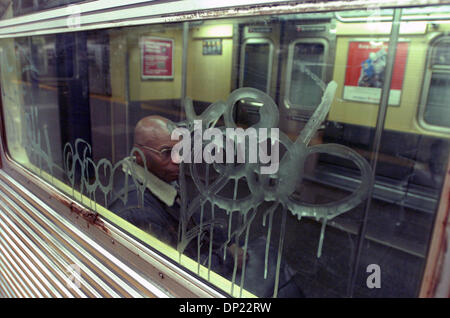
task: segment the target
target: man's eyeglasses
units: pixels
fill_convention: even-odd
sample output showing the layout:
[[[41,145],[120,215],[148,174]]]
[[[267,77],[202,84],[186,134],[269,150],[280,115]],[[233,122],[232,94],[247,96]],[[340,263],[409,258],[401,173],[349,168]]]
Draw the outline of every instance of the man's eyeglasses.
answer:
[[[143,149],[145,149],[153,152],[158,154],[161,158],[163,161],[167,161],[171,159],[171,155],[172,147],[169,147],[158,150],[154,148],[140,144],[135,144],[135,146],[137,146]]]

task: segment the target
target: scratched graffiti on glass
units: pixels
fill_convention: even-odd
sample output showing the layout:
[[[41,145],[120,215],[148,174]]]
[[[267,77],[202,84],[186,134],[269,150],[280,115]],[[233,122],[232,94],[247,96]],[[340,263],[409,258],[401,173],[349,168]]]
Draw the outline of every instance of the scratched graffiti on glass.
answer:
[[[258,214],[262,214],[263,225],[266,229],[262,280],[273,280],[273,296],[277,297],[280,280],[284,238],[286,230],[287,213],[290,213],[300,221],[302,217],[314,218],[322,222],[317,254],[320,258],[327,221],[354,208],[366,198],[371,182],[371,169],[366,160],[350,148],[337,144],[308,145],[329,112],[337,87],[336,82],[331,82],[327,85],[314,76],[313,78],[323,91],[322,101],[294,142],[280,130],[277,138],[265,136],[270,144],[279,143],[284,149],[277,171],[271,174],[262,174],[261,169],[265,164],[261,162],[241,164],[206,164],[206,168],[201,174],[197,164],[181,162],[179,180],[181,205],[177,250],[182,254],[189,244],[197,240],[199,245],[206,230],[209,236],[209,260],[201,262],[211,270],[212,243],[216,224],[222,226],[224,222],[215,220],[215,211],[223,210],[228,220],[226,236],[222,243],[223,259],[227,257],[224,248],[234,242],[243,242],[243,264],[239,274],[237,257],[234,258],[234,267],[230,276],[232,296],[236,284],[240,283],[240,291],[245,288],[246,262],[250,228]],[[113,165],[110,160],[104,158],[95,163],[91,158],[91,146],[83,140],[77,139],[74,145],[68,143],[64,146],[63,157],[63,169],[53,162],[47,127],[38,127],[38,113],[36,104],[31,106],[25,116],[27,126],[21,139],[22,146],[26,149],[28,156],[37,158],[38,168],[47,167],[51,175],[62,169],[72,188],[72,196],[77,186],[79,192],[89,197],[89,207],[96,209],[96,195],[102,194],[106,207],[113,190],[115,174],[126,168],[138,190],[142,203],[148,180],[138,178],[133,161],[124,158]],[[360,169],[361,181],[353,193],[338,201],[321,204],[312,204],[298,201],[292,196],[304,178],[304,164],[308,156],[319,153],[329,154],[350,160]],[[202,120],[203,129],[215,127],[223,131],[227,128],[237,128],[233,116],[233,107],[239,100],[252,99],[262,104],[259,110],[260,121],[250,127],[256,128],[277,128],[279,123],[279,114],[277,106],[271,97],[259,90],[251,88],[241,88],[232,92],[226,101],[219,101],[212,104],[201,114],[196,114],[191,100],[187,99],[184,104],[186,119],[173,127],[184,127],[194,134],[194,121]],[[279,226],[279,237],[275,255],[275,261],[270,262],[271,237],[275,226]],[[2,64],[8,66],[3,69],[3,78],[14,71],[8,60],[8,54],[2,51]],[[17,93],[3,89],[3,97],[10,98],[13,104],[19,105]],[[191,178],[195,186],[197,195],[188,198],[187,178]],[[191,218],[200,211],[200,223],[193,227],[189,226]],[[203,211],[207,203],[211,208],[211,219],[204,219]],[[130,153],[130,158],[138,152],[146,165],[145,158],[140,149],[134,147]],[[239,196],[241,183],[243,182],[249,194],[243,197]],[[234,187],[230,195],[224,194],[223,188],[231,183]],[[274,213],[281,213],[281,224],[273,224]],[[301,71],[311,76],[312,72],[304,65],[300,65]],[[126,189],[120,198],[126,205],[128,192]],[[263,210],[257,209],[264,203],[269,203],[269,208]],[[18,117],[6,108],[6,116]],[[238,225],[232,229],[231,225],[234,220],[239,220]],[[193,149],[191,155],[195,157],[200,150]],[[29,68],[33,68],[31,59],[25,59],[29,64]],[[123,185],[128,188],[128,181]],[[200,269],[200,254],[198,260]]]

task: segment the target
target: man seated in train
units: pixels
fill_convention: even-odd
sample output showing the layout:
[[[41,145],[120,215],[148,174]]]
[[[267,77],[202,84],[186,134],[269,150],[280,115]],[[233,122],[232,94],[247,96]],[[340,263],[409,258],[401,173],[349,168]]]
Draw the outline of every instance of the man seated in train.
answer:
[[[126,176],[116,180],[112,199],[107,207],[124,219],[147,232],[152,234],[162,241],[176,248],[178,241],[178,234],[180,206],[179,188],[177,183],[179,172],[179,164],[172,161],[171,154],[172,148],[179,140],[171,140],[171,131],[175,124],[168,119],[160,116],[149,116],[140,120],[135,127],[134,136],[134,147],[140,149],[145,158],[141,158],[140,152],[134,152],[134,158],[128,157],[123,167]],[[146,183],[146,187],[142,194],[136,181],[142,184]],[[196,248],[192,247],[185,252],[189,255],[197,252]],[[215,237],[220,238],[220,231],[216,230]],[[190,226],[194,226],[195,221],[191,220]],[[242,252],[237,254],[242,256]]]
[[[140,120],[135,128],[134,137],[134,146],[140,149],[145,157],[145,164],[139,153],[135,153],[135,161],[130,158],[133,169],[129,169],[130,165],[124,165],[124,169],[129,174],[134,173],[142,184],[146,181],[146,187],[143,196],[139,196],[139,191],[132,177],[125,183],[119,183],[115,190],[116,196],[109,205],[109,209],[136,226],[152,234],[162,241],[176,248],[178,241],[178,233],[180,207],[178,185],[179,165],[171,160],[171,149],[179,140],[171,140],[171,131],[176,125],[166,118],[159,116],[149,116]],[[262,279],[264,275],[264,256],[266,247],[264,239],[256,239],[248,245],[246,260],[246,273],[245,288],[260,296],[270,297],[275,278],[274,271],[276,267],[276,249],[270,248],[269,266],[271,270],[267,279]],[[231,243],[226,252],[229,256],[223,259],[223,250],[215,250],[211,256],[211,269],[230,279],[235,265],[234,256],[238,257],[236,264],[239,270],[243,265],[243,248]],[[289,284],[290,273],[282,261],[280,284],[284,288],[278,292],[281,297],[303,297],[302,293],[294,283]],[[225,241],[226,228],[214,228],[214,246],[221,246]],[[193,240],[184,253],[197,260],[197,240]],[[202,249],[200,258],[205,265],[210,255],[208,249]],[[190,221],[192,227],[199,223],[197,217]],[[127,194],[126,205],[123,199]],[[240,282],[238,273],[236,283]],[[203,246],[210,246],[207,242]]]

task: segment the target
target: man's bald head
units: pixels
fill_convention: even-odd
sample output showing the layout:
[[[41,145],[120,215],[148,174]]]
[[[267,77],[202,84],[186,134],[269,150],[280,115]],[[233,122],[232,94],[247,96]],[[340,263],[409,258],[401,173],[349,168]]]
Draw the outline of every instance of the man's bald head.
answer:
[[[141,145],[152,146],[155,141],[159,142],[159,141],[163,140],[170,139],[169,122],[167,118],[160,116],[148,116],[140,120],[137,124],[134,131],[134,140],[135,144]]]
[[[166,181],[172,181],[178,178],[179,169],[178,164],[173,163],[170,158],[167,160],[166,156],[170,154],[172,147],[178,142],[171,139],[171,133],[176,124],[164,117],[154,115],[156,116],[149,116],[142,119],[136,125],[134,133],[134,140],[135,146],[139,147],[144,153],[148,170],[162,179]],[[138,164],[143,166],[143,161],[137,153],[136,155]],[[154,150],[147,149],[149,148]]]

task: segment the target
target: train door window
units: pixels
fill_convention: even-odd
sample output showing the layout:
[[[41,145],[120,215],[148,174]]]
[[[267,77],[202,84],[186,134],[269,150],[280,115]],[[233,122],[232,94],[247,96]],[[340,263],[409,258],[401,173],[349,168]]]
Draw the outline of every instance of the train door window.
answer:
[[[324,63],[327,49],[327,42],[319,40],[298,40],[291,43],[289,47],[287,82],[288,91],[286,95],[287,99],[287,104],[292,108],[308,110],[312,110],[319,105],[323,91],[323,87],[322,80],[324,75],[325,67]]]
[[[450,72],[446,71],[447,72],[433,72],[430,83],[427,102],[424,117],[425,122],[435,126],[450,128],[450,123],[447,118],[450,118],[450,108],[448,102],[450,98],[450,92],[448,88],[450,84]]]
[[[272,67],[273,45],[271,41],[267,39],[250,39],[245,42],[242,47],[241,62],[240,87],[252,87],[263,91],[269,94],[271,80],[272,74],[271,75]]]
[[[444,131],[450,131],[450,123],[448,119],[450,118],[450,107],[448,102],[450,98],[450,90],[448,89],[450,82],[450,37],[445,37],[437,40],[430,48],[430,56],[425,77],[422,104],[420,109],[419,118],[425,128]]]
[[[239,87],[249,87],[258,89],[270,95],[270,91],[272,75],[273,47],[272,41],[268,39],[248,39],[241,45],[241,56],[239,80]],[[260,103],[247,98],[239,101],[236,107],[237,111],[236,121],[240,125],[249,126],[258,121],[259,119],[259,108],[263,105]]]

